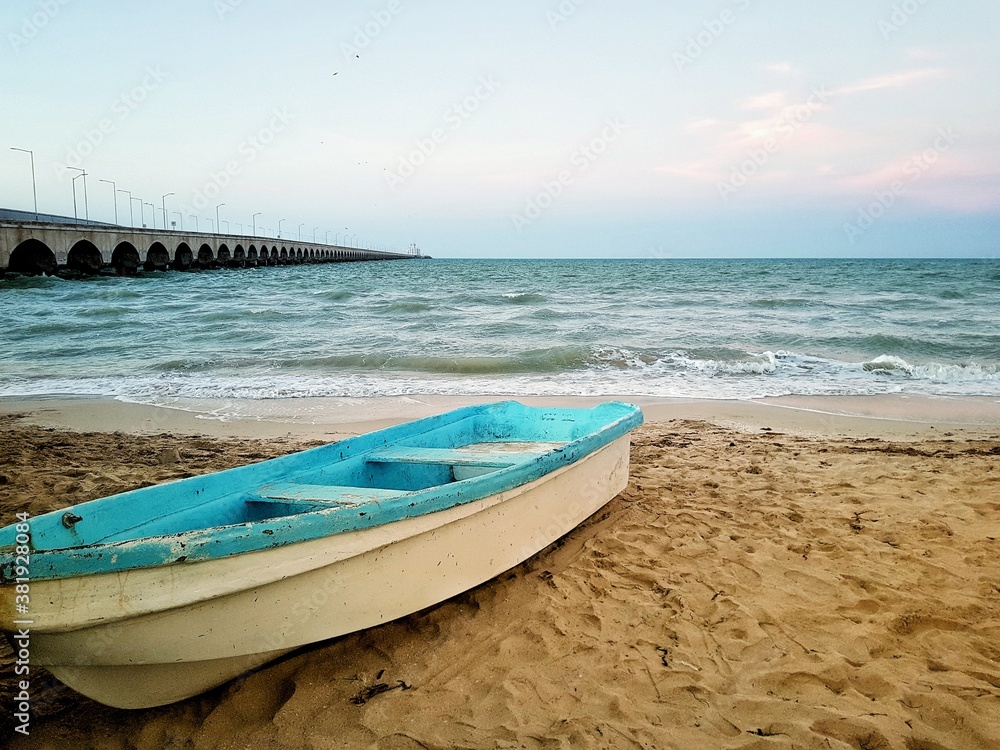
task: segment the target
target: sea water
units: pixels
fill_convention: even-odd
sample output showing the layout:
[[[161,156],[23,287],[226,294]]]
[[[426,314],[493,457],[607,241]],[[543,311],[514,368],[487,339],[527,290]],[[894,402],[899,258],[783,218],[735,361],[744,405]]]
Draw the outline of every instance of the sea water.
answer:
[[[639,396],[722,398],[839,394],[1000,395],[1000,261],[846,260],[410,260],[217,271],[156,273],[138,277],[66,281],[55,278],[9,278],[0,282],[0,396],[89,395],[166,405],[181,399],[282,399],[302,397],[360,397],[427,394]]]

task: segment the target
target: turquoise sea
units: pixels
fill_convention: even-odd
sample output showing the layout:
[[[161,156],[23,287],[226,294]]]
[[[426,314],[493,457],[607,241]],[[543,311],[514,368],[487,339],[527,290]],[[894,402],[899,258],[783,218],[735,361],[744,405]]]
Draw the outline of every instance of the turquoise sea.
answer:
[[[433,260],[150,274],[143,277],[66,281],[55,278],[10,278],[0,281],[0,396],[95,395],[160,405],[187,398],[279,399],[313,396],[353,397],[428,394],[547,395],[634,395],[672,397],[744,398],[796,394],[910,394],[1000,396],[1000,261],[814,260]]]

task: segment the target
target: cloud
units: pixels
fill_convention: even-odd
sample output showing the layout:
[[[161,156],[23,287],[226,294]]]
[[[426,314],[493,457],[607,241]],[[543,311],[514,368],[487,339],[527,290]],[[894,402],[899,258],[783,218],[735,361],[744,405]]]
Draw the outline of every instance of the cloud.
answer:
[[[863,80],[853,85],[848,85],[832,90],[833,95],[845,95],[878,90],[902,88],[920,81],[936,79],[943,76],[944,70],[935,68],[929,68],[920,70],[892,73]]]
[[[670,184],[713,185],[729,180],[733,173],[752,161],[750,181],[765,195],[822,194],[841,197],[866,193],[898,179],[907,157],[902,144],[886,140],[886,129],[893,116],[876,128],[859,128],[852,126],[859,104],[851,95],[869,92],[901,90],[943,78],[947,71],[934,66],[908,70],[899,70],[843,83],[839,86],[804,88],[792,81],[733,102],[731,111],[688,120],[682,127],[685,147],[649,170]],[[914,195],[941,202],[944,191],[936,189],[937,182],[951,173],[947,164],[954,156],[949,155],[940,168],[913,190]],[[990,201],[973,201],[965,190],[955,204],[982,206]],[[777,72],[791,71],[791,66],[784,62],[764,66]],[[838,110],[848,110],[843,118],[829,117]]]
[[[790,75],[797,72],[795,68],[789,62],[778,62],[764,65],[763,68],[765,71],[782,75]]]
[[[788,105],[788,96],[786,92],[782,91],[773,91],[766,94],[755,96],[745,101],[743,105],[743,109],[778,109],[783,108]]]

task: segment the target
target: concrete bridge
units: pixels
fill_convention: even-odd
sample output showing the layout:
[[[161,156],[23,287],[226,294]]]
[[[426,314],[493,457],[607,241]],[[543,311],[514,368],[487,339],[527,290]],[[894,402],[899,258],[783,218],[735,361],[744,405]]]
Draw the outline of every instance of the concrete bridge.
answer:
[[[246,267],[316,263],[411,259],[414,255],[370,250],[335,245],[242,235],[139,229],[113,225],[95,225],[24,221],[0,221],[0,273],[79,275],[110,273],[126,275],[155,270],[183,270],[228,267]]]

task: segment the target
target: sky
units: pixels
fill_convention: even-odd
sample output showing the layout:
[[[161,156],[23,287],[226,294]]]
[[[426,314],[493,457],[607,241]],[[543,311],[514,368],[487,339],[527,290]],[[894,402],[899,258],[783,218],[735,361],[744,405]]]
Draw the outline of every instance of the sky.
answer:
[[[0,33],[0,207],[32,210],[31,157],[15,148],[34,151],[39,211],[73,216],[73,166],[87,171],[86,211],[96,221],[118,221],[162,225],[162,206],[179,228],[222,229],[306,237],[405,249],[412,242],[434,257],[1000,257],[1000,4],[991,0],[854,0],[818,4],[789,0],[510,0],[493,3],[446,0],[313,1],[179,0],[169,3],[123,3],[113,0],[5,0]],[[77,213],[84,215],[83,181],[77,179]]]

